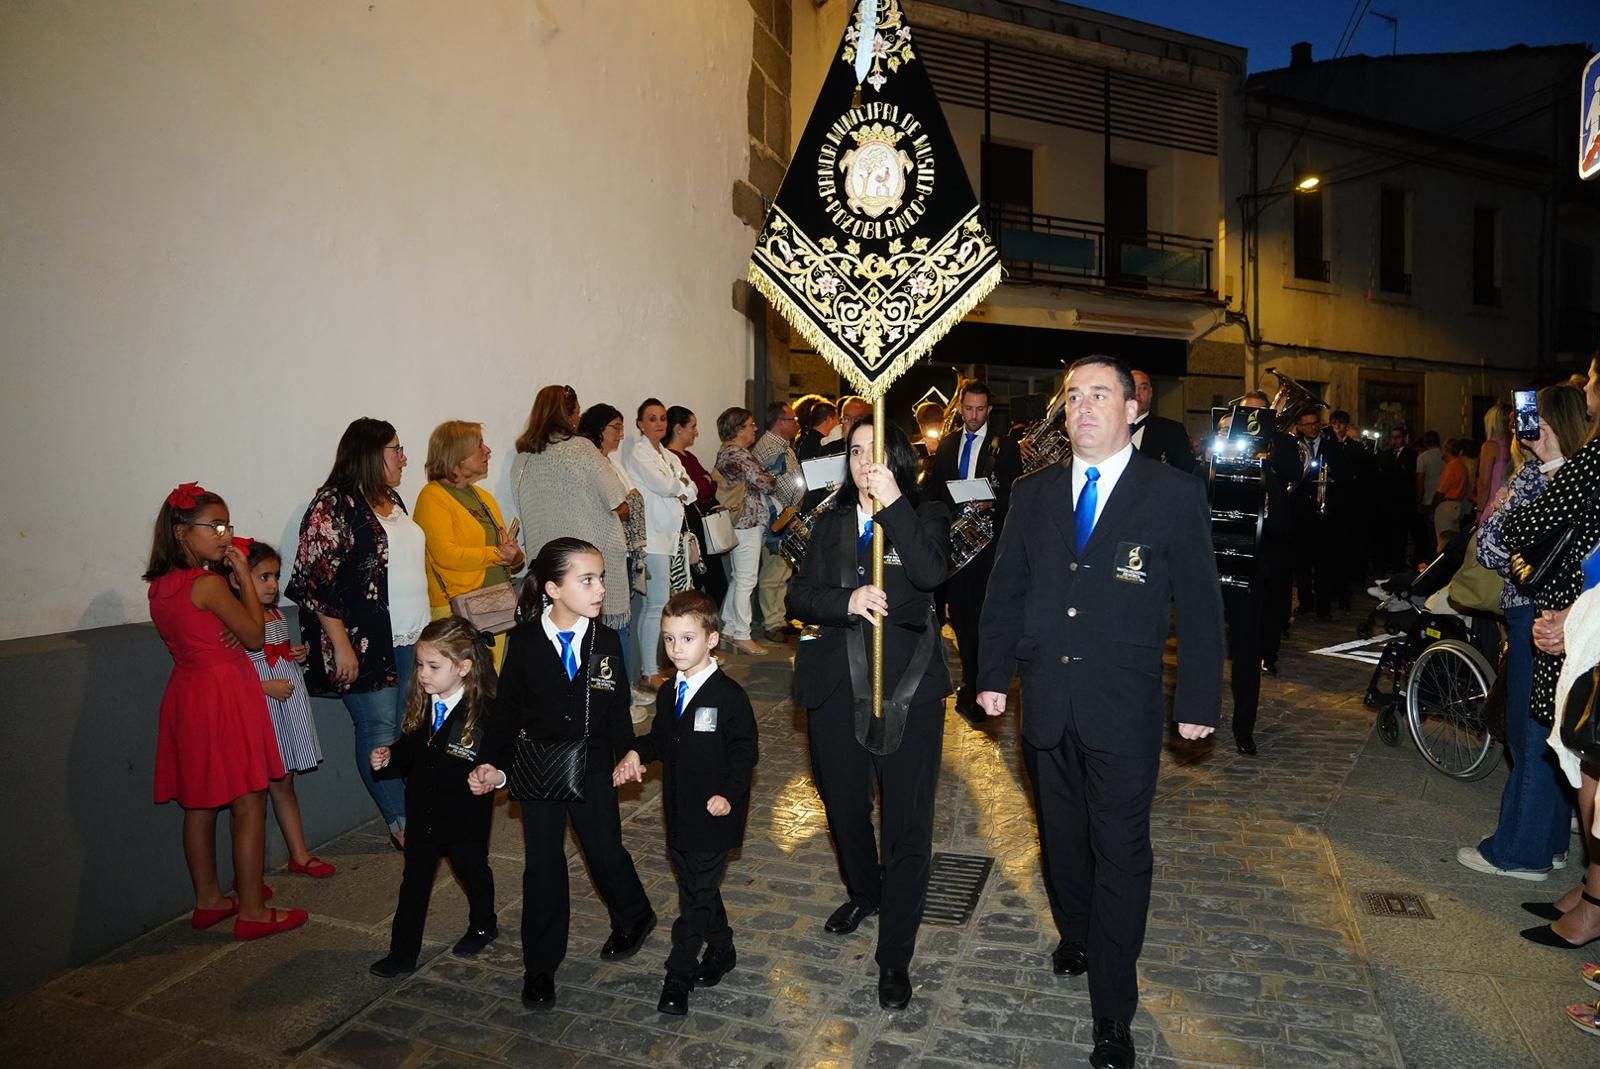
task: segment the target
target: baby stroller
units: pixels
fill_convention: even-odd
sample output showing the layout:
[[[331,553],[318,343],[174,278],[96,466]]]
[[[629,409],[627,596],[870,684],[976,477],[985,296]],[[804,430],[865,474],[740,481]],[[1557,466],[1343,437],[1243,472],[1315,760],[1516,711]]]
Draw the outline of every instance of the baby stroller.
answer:
[[[1379,629],[1395,637],[1386,642],[1363,701],[1379,709],[1378,734],[1387,745],[1397,745],[1402,718],[1424,760],[1453,779],[1472,780],[1486,776],[1498,763],[1499,749],[1485,719],[1485,706],[1498,675],[1501,652],[1501,636],[1493,614],[1458,612],[1448,601],[1449,580],[1462,565],[1467,537],[1459,534],[1422,572],[1400,574],[1369,589],[1380,602],[1360,629],[1367,638]]]

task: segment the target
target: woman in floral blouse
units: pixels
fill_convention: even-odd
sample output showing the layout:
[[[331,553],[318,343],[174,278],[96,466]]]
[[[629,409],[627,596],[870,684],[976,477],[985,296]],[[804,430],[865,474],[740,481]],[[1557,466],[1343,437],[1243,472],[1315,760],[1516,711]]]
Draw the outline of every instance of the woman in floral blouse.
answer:
[[[397,491],[407,459],[394,427],[386,421],[361,417],[350,424],[339,441],[333,468],[302,519],[293,574],[284,594],[298,605],[303,640],[313,651],[304,668],[310,693],[342,699],[353,720],[356,764],[363,781],[388,826],[396,848],[403,845],[405,823],[404,786],[399,780],[374,780],[369,759],[371,751],[397,739],[401,707],[413,666],[413,644],[429,618],[423,532],[409,517]]]
[[[755,585],[767,515],[764,493],[773,489],[776,477],[756,461],[750,449],[757,437],[757,422],[747,409],[733,406],[718,416],[717,426],[721,445],[715,465],[719,479],[726,487],[744,487],[743,502],[734,511],[734,523],[738,544],[728,555],[731,575],[722,608],[724,623],[722,635],[735,650],[754,655],[765,654],[766,648],[751,640],[751,598]]]

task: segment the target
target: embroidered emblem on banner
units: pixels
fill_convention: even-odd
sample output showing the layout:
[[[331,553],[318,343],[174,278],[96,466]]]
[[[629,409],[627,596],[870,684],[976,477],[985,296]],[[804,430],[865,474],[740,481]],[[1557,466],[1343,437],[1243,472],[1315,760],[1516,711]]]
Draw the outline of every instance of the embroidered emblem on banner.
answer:
[[[866,400],[875,400],[1000,282],[998,250],[980,220],[980,209],[923,64],[912,47],[913,35],[897,0],[876,0],[875,16],[864,33],[862,5],[858,4],[758,239],[748,272],[749,281]],[[859,51],[871,55],[870,73],[858,88],[855,62]]]

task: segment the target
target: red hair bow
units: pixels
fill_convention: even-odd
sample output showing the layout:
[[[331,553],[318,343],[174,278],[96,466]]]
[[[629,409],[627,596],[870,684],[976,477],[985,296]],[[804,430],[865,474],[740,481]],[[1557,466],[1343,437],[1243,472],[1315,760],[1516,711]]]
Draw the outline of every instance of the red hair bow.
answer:
[[[188,482],[175,487],[167,496],[167,502],[171,507],[184,510],[188,510],[194,508],[198,496],[207,492],[197,482]]]
[[[248,553],[255,541],[253,538],[238,536],[232,537],[232,544],[243,553]]]

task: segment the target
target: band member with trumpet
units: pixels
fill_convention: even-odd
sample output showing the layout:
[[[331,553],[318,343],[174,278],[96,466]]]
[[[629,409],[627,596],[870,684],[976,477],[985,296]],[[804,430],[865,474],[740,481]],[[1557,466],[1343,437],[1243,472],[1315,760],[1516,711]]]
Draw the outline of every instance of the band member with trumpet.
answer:
[[[979,624],[994,559],[994,551],[1008,511],[1012,485],[1023,469],[1019,446],[1003,429],[991,426],[992,400],[990,388],[982,382],[964,382],[958,397],[960,421],[955,431],[940,442],[931,468],[931,491],[947,504],[952,504],[947,481],[989,478],[996,492],[993,502],[977,502],[973,507],[994,510],[994,540],[947,580],[944,596],[962,664],[962,682],[957,694],[956,710],[976,728],[987,721],[976,702],[975,684],[979,665]]]
[[[924,906],[931,865],[933,806],[942,751],[943,704],[952,689],[933,606],[933,593],[947,577],[949,512],[941,501],[918,501],[916,458],[902,430],[886,425],[886,465],[872,463],[875,428],[870,417],[857,422],[848,440],[848,468],[836,506],[818,516],[808,552],[788,591],[788,615],[818,626],[800,639],[795,657],[794,700],[809,711],[809,742],[814,781],[823,803],[848,898],[825,922],[828,933],[851,934],[865,918],[881,911],[876,954],[881,1006],[902,1009],[912,995],[908,971]],[[871,628],[883,627],[884,702],[881,717],[872,710]],[[883,588],[870,584],[874,524],[882,524],[887,540]],[[882,801],[881,849],[873,830],[874,780]]]
[[[1150,817],[1166,727],[1162,656],[1174,607],[1179,645],[1175,717],[1180,737],[1191,740],[1210,736],[1219,720],[1224,621],[1204,483],[1133,451],[1129,427],[1137,413],[1134,380],[1120,359],[1099,355],[1080,358],[1068,370],[1066,420],[1074,456],[1024,478],[1014,488],[1011,519],[1001,537],[983,615],[978,701],[990,717],[1004,714],[1013,675],[1022,675],[1022,750],[1034,792],[1045,884],[1060,942],[1050,959],[1057,975],[1089,974],[1095,1067],[1129,1069],[1136,1059],[1130,1025],[1138,1004],[1136,965],[1144,937],[1153,868]]]

